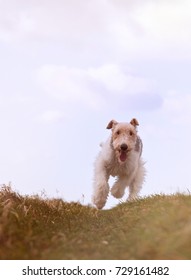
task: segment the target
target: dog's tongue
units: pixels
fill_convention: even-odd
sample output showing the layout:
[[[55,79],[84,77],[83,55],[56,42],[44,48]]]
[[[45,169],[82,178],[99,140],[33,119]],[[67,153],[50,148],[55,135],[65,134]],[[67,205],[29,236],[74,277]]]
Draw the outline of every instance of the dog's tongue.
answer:
[[[127,157],[127,156],[126,152],[121,152],[120,156],[120,160],[123,162],[126,161]]]

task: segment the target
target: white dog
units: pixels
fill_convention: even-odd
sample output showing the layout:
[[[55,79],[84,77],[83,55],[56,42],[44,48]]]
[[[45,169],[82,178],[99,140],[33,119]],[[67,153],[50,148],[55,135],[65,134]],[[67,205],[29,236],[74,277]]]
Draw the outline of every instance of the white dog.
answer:
[[[110,175],[114,177],[117,176],[116,181],[111,189],[111,194],[117,198],[121,198],[124,194],[126,187],[129,187],[129,200],[135,200],[142,186],[144,180],[145,174],[145,170],[144,163],[141,158],[142,150],[142,142],[140,138],[137,134],[137,127],[139,124],[137,120],[134,118],[128,123],[119,123],[114,120],[110,121],[106,129],[112,129],[112,134],[106,142],[101,144],[102,149],[99,154],[95,162],[94,187],[94,191],[92,199],[93,202],[96,206],[99,209],[103,208],[106,202],[109,192],[109,187],[108,180]]]

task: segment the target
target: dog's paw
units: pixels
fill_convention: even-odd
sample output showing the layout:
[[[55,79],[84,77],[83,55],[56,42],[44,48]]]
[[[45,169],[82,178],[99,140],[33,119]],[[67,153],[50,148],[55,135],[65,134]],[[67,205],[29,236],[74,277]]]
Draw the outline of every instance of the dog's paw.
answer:
[[[93,203],[97,208],[98,209],[100,210],[105,206],[106,202],[107,201],[96,199],[98,198],[93,197],[92,201]]]
[[[98,185],[96,189],[96,191],[93,196],[92,199],[93,204],[97,206],[96,207],[99,209],[102,209],[105,205],[108,197],[109,191],[109,186],[108,184],[104,184],[102,185]]]
[[[123,190],[125,189],[120,189],[119,186],[115,185],[114,185],[111,190],[112,197],[113,195],[115,198],[119,198],[118,199],[123,197],[125,191]]]

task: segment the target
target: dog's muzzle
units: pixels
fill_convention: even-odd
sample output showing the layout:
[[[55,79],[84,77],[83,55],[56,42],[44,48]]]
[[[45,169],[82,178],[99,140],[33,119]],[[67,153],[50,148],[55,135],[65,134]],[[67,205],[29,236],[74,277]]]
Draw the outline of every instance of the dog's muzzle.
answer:
[[[127,151],[128,147],[127,144],[123,143],[120,148],[121,148],[122,151]]]

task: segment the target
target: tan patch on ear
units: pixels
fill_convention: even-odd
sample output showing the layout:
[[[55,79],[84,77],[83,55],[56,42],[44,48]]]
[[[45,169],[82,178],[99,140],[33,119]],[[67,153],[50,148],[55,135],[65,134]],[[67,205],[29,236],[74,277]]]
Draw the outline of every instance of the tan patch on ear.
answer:
[[[130,122],[130,124],[134,126],[135,127],[139,125],[139,124],[136,118],[133,118]]]
[[[114,120],[111,120],[108,124],[106,128],[109,129],[113,128],[113,126],[115,126],[118,122]]]

